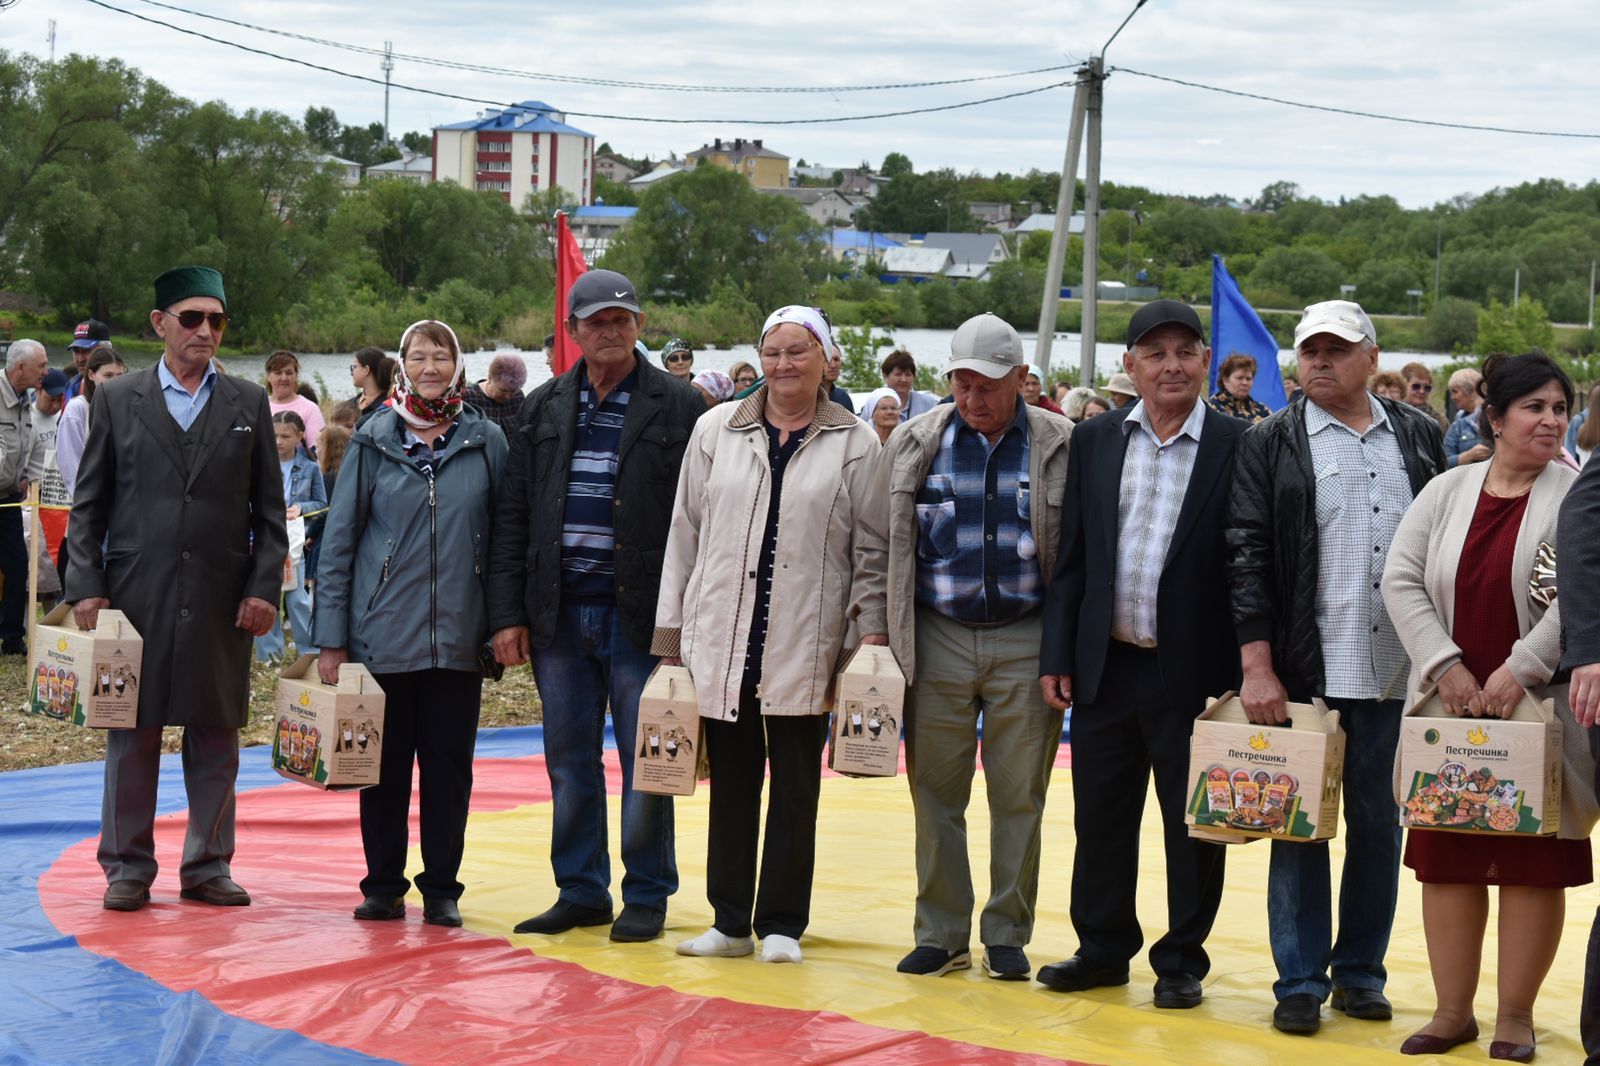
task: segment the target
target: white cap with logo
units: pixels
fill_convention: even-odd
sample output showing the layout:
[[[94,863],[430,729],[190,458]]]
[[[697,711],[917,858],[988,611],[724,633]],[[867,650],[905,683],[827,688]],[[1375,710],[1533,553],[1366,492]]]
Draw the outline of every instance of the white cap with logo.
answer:
[[[1370,318],[1359,304],[1351,301],[1331,300],[1310,305],[1305,308],[1304,316],[1295,328],[1294,341],[1297,350],[1307,338],[1320,333],[1331,333],[1347,341],[1356,342],[1366,339],[1376,343],[1376,333]]]
[[[951,342],[951,356],[941,374],[947,378],[957,370],[972,370],[991,378],[1001,378],[1027,365],[1020,336],[1012,326],[994,314],[986,312],[967,320],[956,330]]]

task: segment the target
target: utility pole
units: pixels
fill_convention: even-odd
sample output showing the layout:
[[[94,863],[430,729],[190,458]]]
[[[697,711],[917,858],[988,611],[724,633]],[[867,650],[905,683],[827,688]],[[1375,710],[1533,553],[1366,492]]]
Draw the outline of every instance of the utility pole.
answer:
[[[1084,254],[1080,380],[1086,386],[1094,385],[1099,248],[1100,158],[1102,106],[1105,75],[1104,54],[1111,44],[1148,0],[1138,0],[1101,49],[1079,72],[1050,253],[1036,349],[1036,362],[1043,374],[1048,377],[1051,347],[1057,319],[1061,273],[1065,258],[1076,185],[1076,169],[1080,140],[1087,128]]]
[[[1514,275],[1513,307],[1519,306],[1520,301],[1520,267],[1516,267]]]
[[[384,41],[384,54],[381,64],[381,68],[384,74],[385,93],[384,98],[384,113],[383,132],[385,145],[390,142],[389,126],[390,110],[389,106],[390,98],[390,85],[391,77],[394,66],[392,41]]]
[[[1035,363],[1047,380],[1049,373],[1052,343],[1058,317],[1062,275],[1070,233],[1070,225],[1075,199],[1077,172],[1088,94],[1084,71],[1080,70],[1072,109],[1066,153],[1058,195],[1051,245],[1047,265],[1036,347]]]
[[[1086,386],[1094,386],[1096,375],[1095,359],[1097,338],[1099,263],[1101,137],[1104,71],[1102,55],[1090,59],[1089,91],[1086,119],[1085,215],[1082,314],[1080,346],[1080,383]]]
[[[1594,327],[1594,318],[1596,283],[1596,272],[1597,260],[1591,260],[1591,275],[1589,299],[1589,306],[1587,326],[1591,331]]]
[[[1434,300],[1436,304],[1440,298],[1440,291],[1442,256],[1442,235],[1443,217],[1439,221],[1436,236],[1436,261],[1434,291]]]

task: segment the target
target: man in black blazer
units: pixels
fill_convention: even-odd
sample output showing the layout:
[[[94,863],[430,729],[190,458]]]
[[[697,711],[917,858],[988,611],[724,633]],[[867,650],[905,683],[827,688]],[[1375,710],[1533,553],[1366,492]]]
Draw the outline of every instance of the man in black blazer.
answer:
[[[1569,705],[1578,724],[1588,729],[1591,749],[1600,757],[1600,738],[1595,727],[1600,721],[1600,540],[1594,533],[1600,526],[1600,463],[1585,463],[1582,474],[1571,486],[1561,506],[1556,543],[1562,627],[1562,669],[1570,672]],[[1600,907],[1597,911],[1590,932],[1580,1010],[1580,1036],[1586,1053],[1585,1066],[1600,1066]],[[1595,780],[1600,783],[1600,765]]]
[[[1190,839],[1185,824],[1191,728],[1207,699],[1237,686],[1239,659],[1228,607],[1224,540],[1234,446],[1248,424],[1211,410],[1202,399],[1211,357],[1195,310],[1177,301],[1161,300],[1143,306],[1130,321],[1124,367],[1139,389],[1140,402],[1084,423],[1075,432],[1066,483],[1061,542],[1044,610],[1040,671],[1044,697],[1052,706],[1071,706],[1076,846],[1070,913],[1081,943],[1074,957],[1040,970],[1039,981],[1062,992],[1128,983],[1128,963],[1144,942],[1135,908],[1139,826],[1151,771],[1164,822],[1169,932],[1151,947],[1156,1007],[1189,1008],[1199,1004],[1209,960],[1202,945],[1215,919],[1223,885],[1223,847]]]

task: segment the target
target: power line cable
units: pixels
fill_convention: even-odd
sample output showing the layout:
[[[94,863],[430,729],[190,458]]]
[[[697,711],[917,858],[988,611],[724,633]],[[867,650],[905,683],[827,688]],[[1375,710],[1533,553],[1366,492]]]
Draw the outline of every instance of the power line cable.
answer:
[[[1009,79],[1076,69],[1081,64],[1077,61],[1020,71],[939,80],[842,86],[718,85],[651,82],[570,75],[470,63],[414,54],[393,52],[393,58],[417,64],[492,75],[553,82],[661,91],[719,93],[846,93],[948,86]],[[384,56],[385,50],[268,27],[155,0],[135,0],[150,6],[257,32],[365,55]]]
[[[619,121],[677,125],[721,123],[756,126],[783,126],[827,124],[864,121],[957,110],[1024,97],[1076,84],[1073,79],[977,100],[873,114],[794,119],[710,118],[676,118],[622,115],[566,110],[564,114],[574,117]],[[90,4],[183,34],[242,51],[350,79],[381,86],[386,84],[382,79],[346,71],[309,61],[222,39],[116,6],[103,0],[85,0]],[[513,108],[518,104],[469,96],[395,82],[390,82],[391,87],[421,94],[502,108]]]
[[[1600,139],[1600,133],[1590,133],[1524,129],[1404,117],[1285,99],[1200,83],[1123,67],[1110,67],[1109,71],[1118,72],[1226,95],[1256,100],[1297,108],[1398,123],[1481,132],[1503,133],[1517,135],[1581,139]]]

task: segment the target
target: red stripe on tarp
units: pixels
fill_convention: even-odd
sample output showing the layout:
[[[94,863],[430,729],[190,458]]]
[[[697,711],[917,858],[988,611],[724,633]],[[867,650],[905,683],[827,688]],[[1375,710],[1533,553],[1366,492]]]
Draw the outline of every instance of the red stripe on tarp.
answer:
[[[135,914],[109,913],[99,906],[105,883],[95,860],[96,839],[86,840],[66,850],[40,881],[41,902],[51,921],[88,951],[111,958],[179,992],[196,991],[228,1014],[334,1045],[400,1061],[715,1064],[757,1061],[911,1063],[1029,1064],[1059,1061],[866,1024],[836,1013],[771,1007],[693,995],[601,975],[467,929],[441,930],[416,922],[353,922],[349,912],[365,869],[358,832],[356,794],[326,794],[288,783],[240,795],[235,876],[256,898],[249,908],[213,908],[177,901],[175,875],[186,822],[182,814],[157,819],[157,851],[167,871],[150,906]],[[477,813],[501,811],[551,798],[542,757],[477,761],[472,806]],[[615,751],[606,752],[611,792],[621,788]]]

